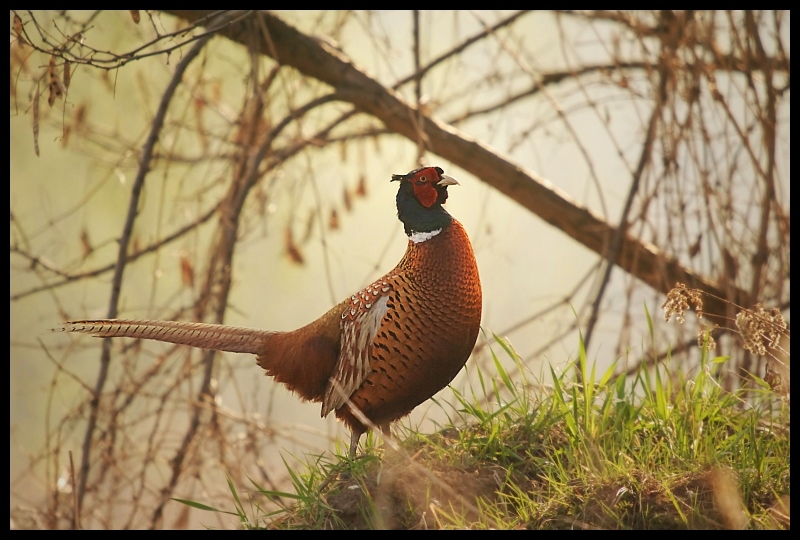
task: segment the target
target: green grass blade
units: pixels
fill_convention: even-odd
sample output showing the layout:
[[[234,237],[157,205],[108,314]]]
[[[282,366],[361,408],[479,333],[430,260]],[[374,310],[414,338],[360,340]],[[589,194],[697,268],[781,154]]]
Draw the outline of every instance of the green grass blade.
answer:
[[[240,514],[233,512],[218,509],[198,502],[184,499],[176,498],[172,498],[170,499],[180,503],[200,510],[213,512],[226,514],[235,516],[240,517]]]

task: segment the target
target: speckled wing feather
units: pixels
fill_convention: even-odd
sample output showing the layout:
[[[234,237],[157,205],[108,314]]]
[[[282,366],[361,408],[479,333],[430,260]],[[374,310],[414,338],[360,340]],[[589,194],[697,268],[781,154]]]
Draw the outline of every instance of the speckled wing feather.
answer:
[[[329,382],[323,399],[321,416],[325,416],[333,410],[341,408],[352,394],[356,391],[371,372],[370,361],[372,354],[372,344],[386,314],[388,297],[392,290],[392,273],[371,284],[358,293],[351,296],[349,304],[341,315],[341,350],[336,368]]]

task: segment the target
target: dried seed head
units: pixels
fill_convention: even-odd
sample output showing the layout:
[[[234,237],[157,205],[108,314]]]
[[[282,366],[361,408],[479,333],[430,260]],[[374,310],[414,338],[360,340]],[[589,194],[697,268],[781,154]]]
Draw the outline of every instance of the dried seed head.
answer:
[[[685,321],[684,316],[685,311],[691,308],[695,310],[698,318],[702,318],[702,311],[703,305],[700,291],[688,288],[682,283],[677,283],[675,288],[670,290],[665,301],[661,307],[665,313],[665,319],[668,323],[674,314],[678,323],[681,324]]]
[[[787,325],[779,309],[775,308],[765,309],[759,303],[751,310],[744,310],[736,315],[736,326],[744,342],[745,349],[759,356],[766,355],[766,348],[774,348],[778,346],[779,340]]]
[[[712,334],[713,328],[701,326],[698,330],[697,337],[697,342],[699,347],[703,348],[707,351],[716,349],[716,342]]]

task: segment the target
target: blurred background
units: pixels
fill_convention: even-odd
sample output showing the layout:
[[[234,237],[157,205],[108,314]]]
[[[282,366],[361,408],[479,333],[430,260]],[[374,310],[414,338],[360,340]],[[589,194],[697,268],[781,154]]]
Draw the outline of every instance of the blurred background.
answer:
[[[297,329],[395,266],[407,244],[396,214],[391,174],[409,172],[421,163],[440,166],[462,184],[449,190],[448,211],[466,226],[476,252],[484,293],[483,331],[468,366],[452,383],[453,390],[487,400],[476,384],[477,372],[492,378],[496,334],[511,344],[521,361],[498,355],[524,384],[548,385],[551,366],[559,373],[575,362],[582,334],[590,361],[620,373],[658,365],[668,354],[689,370],[697,359],[697,329],[714,329],[719,354],[733,357],[720,382],[728,388],[750,384],[750,375],[765,376],[766,365],[726,332],[735,326],[731,313],[711,308],[711,316],[667,325],[660,307],[678,275],[731,302],[778,308],[790,322],[789,228],[789,12],[504,12],[498,11],[150,12],[12,11],[10,129],[10,485],[12,522],[21,527],[67,527],[76,488],[85,528],[191,527],[202,523],[196,512],[170,501],[170,496],[210,503],[229,500],[225,476],[246,484],[248,476],[273,489],[286,489],[286,464],[296,467],[348,439],[334,418],[319,419],[319,404],[303,403],[263,374],[252,356],[203,352],[164,344],[116,340],[108,364],[101,362],[101,340],[48,332],[63,320],[108,317],[195,320],[278,330]],[[400,424],[429,432],[459,417],[449,387]],[[659,264],[647,266],[635,254],[650,253]],[[618,255],[628,263],[607,267]],[[656,337],[649,338],[648,311]]]

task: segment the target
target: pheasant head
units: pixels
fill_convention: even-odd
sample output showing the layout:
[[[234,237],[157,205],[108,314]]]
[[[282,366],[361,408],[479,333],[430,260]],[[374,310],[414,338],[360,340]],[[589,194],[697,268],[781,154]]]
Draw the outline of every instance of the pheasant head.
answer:
[[[400,181],[400,186],[396,198],[398,218],[403,222],[406,234],[417,243],[416,238],[426,239],[439,232],[453,221],[452,217],[442,206],[448,198],[447,186],[460,184],[452,177],[444,174],[440,167],[423,167],[402,175],[394,174],[391,181]]]

